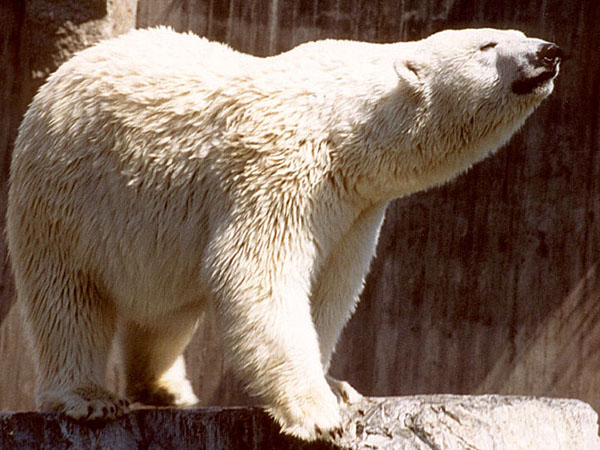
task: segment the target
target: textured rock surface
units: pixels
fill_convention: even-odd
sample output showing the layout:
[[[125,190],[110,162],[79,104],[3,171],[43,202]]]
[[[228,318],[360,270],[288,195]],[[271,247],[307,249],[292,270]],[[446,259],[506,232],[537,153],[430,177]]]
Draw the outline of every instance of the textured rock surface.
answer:
[[[368,398],[348,412],[345,427],[345,433],[340,443],[357,449],[474,449],[549,450],[600,449],[598,433],[597,415],[588,404],[575,400],[506,396],[463,396],[435,395],[424,396],[385,398]]]
[[[596,414],[588,404],[575,400],[497,396],[457,396],[437,395],[408,397],[366,398],[346,411],[345,432],[338,444],[343,447],[358,449],[461,449],[593,450],[600,449]],[[279,434],[278,428],[260,408],[204,408],[200,409],[139,409],[115,422],[84,425],[56,414],[44,413],[0,413],[0,448],[21,449],[41,448],[56,449],[79,448],[144,449],[192,448],[199,449],[323,449],[335,447],[326,443],[307,444]]]

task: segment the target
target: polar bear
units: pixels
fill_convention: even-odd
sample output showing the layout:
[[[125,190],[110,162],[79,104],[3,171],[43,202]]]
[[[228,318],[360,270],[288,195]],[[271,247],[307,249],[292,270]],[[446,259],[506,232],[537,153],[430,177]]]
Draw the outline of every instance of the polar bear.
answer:
[[[37,371],[37,402],[40,409],[60,411],[79,419],[113,418],[128,411],[129,401],[155,405],[189,405],[197,402],[185,373],[182,352],[207,309],[214,308],[228,358],[250,392],[260,398],[284,432],[308,440],[336,435],[340,429],[340,404],[361,397],[349,384],[326,376],[339,334],[356,307],[389,201],[448,181],[503,145],[552,89],[562,55],[559,46],[517,32],[483,29],[443,31],[417,42],[382,44],[330,40],[306,43],[278,56],[257,58],[196,36],[159,28],[135,31],[80,52],[56,71],[33,99],[21,126],[12,160],[6,230],[20,304],[32,339]],[[103,387],[107,357],[115,340],[127,384],[119,395]]]

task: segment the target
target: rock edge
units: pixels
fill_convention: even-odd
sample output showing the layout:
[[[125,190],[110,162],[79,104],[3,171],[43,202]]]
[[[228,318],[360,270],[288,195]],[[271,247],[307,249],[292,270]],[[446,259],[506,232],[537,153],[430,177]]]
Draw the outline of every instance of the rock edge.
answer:
[[[55,413],[13,412],[0,412],[0,449],[74,449],[95,448],[126,449],[270,449],[330,449],[334,448],[432,450],[455,449],[600,450],[600,439],[598,435],[598,414],[587,404],[579,400],[487,395],[480,396],[425,395],[404,397],[365,398],[344,411],[344,434],[335,445],[323,442],[309,444],[280,434],[278,426],[258,407],[221,407],[181,409],[165,408],[140,408],[114,422],[81,423]]]

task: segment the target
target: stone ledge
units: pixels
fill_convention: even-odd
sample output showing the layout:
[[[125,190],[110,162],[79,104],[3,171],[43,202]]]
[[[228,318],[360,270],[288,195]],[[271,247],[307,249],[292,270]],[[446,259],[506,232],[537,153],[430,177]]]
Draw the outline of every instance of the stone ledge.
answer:
[[[343,447],[359,449],[400,449],[415,450],[447,449],[576,450],[600,450],[597,421],[598,416],[588,404],[575,400],[504,396],[467,396],[431,395],[406,397],[366,398],[344,412],[345,432],[338,444]],[[309,444],[281,435],[278,428],[261,409],[254,407],[225,408],[161,409],[138,409],[115,422],[84,424],[53,413],[9,412],[0,413],[0,449],[143,449],[187,449],[330,449],[336,447],[322,442]]]

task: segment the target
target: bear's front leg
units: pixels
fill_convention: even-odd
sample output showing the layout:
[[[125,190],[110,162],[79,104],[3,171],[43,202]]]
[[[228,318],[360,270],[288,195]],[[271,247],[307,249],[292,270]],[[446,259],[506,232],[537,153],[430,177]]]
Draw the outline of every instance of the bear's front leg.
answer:
[[[213,243],[214,249],[208,253],[216,256],[206,262],[211,274],[211,288],[227,355],[251,394],[259,396],[266,404],[267,410],[280,425],[285,433],[307,440],[335,437],[341,432],[341,418],[338,403],[324,376],[317,336],[311,317],[309,298],[311,269],[315,256],[311,243],[271,241],[267,235],[255,240],[241,230],[220,233],[221,239]],[[228,241],[227,236],[240,237]]]
[[[321,271],[312,300],[312,313],[319,340],[322,364],[327,375],[333,352],[342,330],[354,311],[359,299],[370,262],[374,254],[387,203],[383,203],[371,207],[360,213],[347,232],[338,238],[337,243],[331,250]],[[358,402],[362,397],[349,383],[328,376],[327,379],[331,388],[342,403],[350,404]]]

